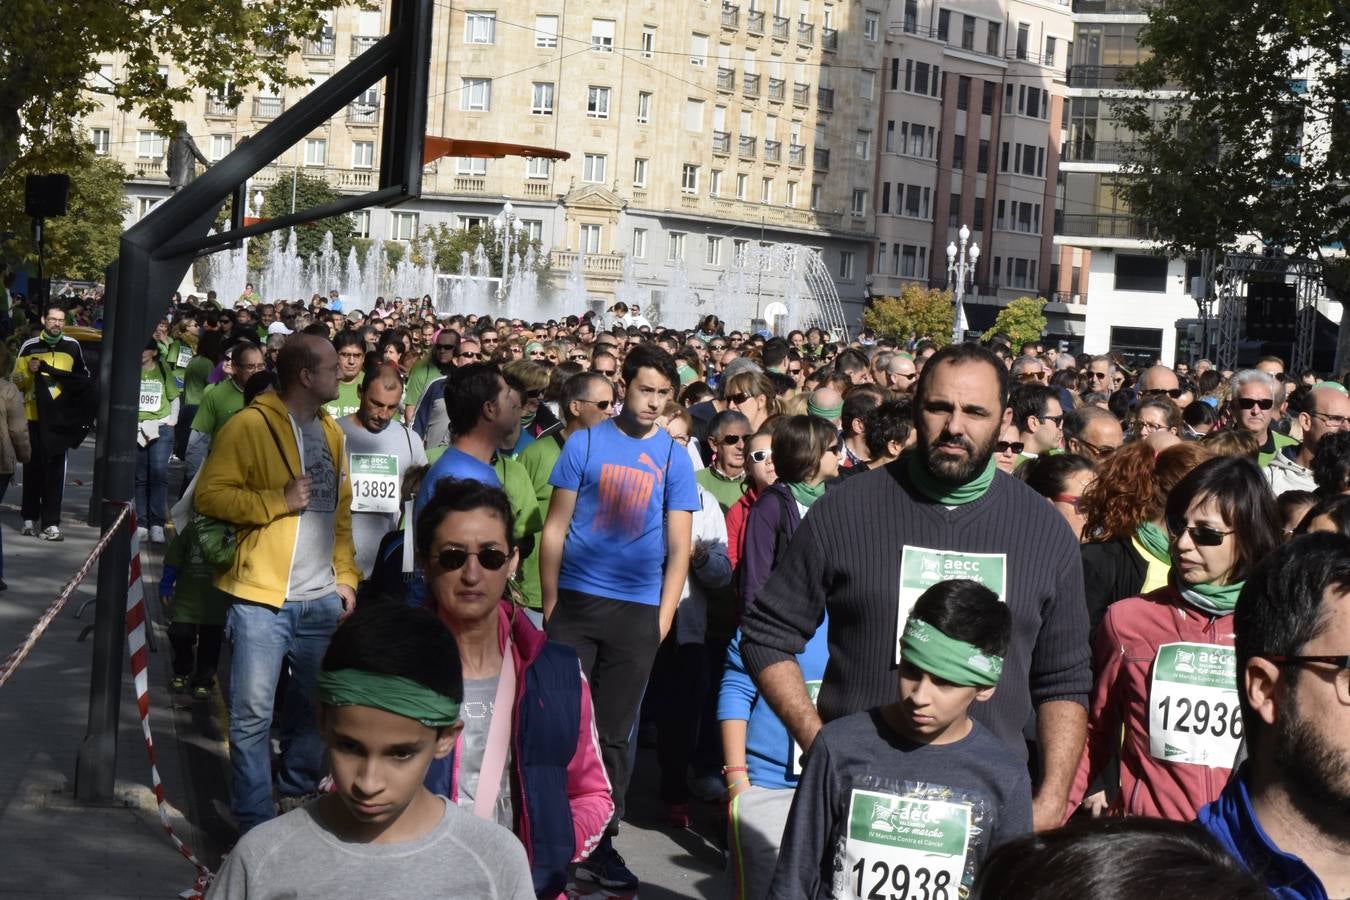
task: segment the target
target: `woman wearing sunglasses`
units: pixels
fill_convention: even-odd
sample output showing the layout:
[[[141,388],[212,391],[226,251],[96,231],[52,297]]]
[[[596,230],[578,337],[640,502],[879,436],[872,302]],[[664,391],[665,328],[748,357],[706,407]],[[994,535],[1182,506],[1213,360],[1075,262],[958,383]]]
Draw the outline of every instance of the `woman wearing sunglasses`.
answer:
[[[1025,449],[1025,445],[1020,439],[1020,430],[1010,422],[1002,428],[994,449],[994,459],[996,468],[1007,474],[1013,474],[1019,457]]]
[[[726,516],[728,535],[728,555],[734,571],[738,568],[742,550],[746,519],[750,510],[763,491],[773,484],[777,479],[772,452],[772,440],[774,429],[785,420],[781,416],[771,419],[745,442],[745,478],[742,497],[728,509]]]
[[[770,416],[778,414],[781,410],[773,382],[760,371],[737,371],[722,384],[722,395],[725,407],[741,413],[750,421],[752,429],[758,430]]]
[[[1226,783],[1242,739],[1242,717],[1238,700],[1233,632],[1233,610],[1247,574],[1281,543],[1281,524],[1275,502],[1260,470],[1250,460],[1224,457],[1203,462],[1178,483],[1167,499],[1165,515],[1172,569],[1167,587],[1111,605],[1103,619],[1094,646],[1095,683],[1090,705],[1087,744],[1069,796],[1066,817],[1073,812],[1089,784],[1119,749],[1120,790],[1110,808],[1110,814],[1149,816],[1191,822],[1201,806],[1216,800]]]
[[[595,733],[590,693],[574,651],[545,637],[507,596],[508,583],[520,560],[512,539],[512,513],[504,492],[475,481],[448,479],[441,481],[416,523],[416,549],[436,613],[456,639],[464,678],[463,729],[449,758],[433,762],[425,786],[481,817],[513,831],[526,845],[538,898],[561,898],[565,893],[568,864],[584,859],[601,837],[614,808]]]

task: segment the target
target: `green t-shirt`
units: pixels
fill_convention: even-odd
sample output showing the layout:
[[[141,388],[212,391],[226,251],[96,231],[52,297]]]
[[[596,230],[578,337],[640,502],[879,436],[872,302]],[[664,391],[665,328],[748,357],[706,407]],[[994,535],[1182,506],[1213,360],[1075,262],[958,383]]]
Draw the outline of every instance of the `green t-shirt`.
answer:
[[[172,566],[178,570],[169,615],[172,622],[214,625],[224,625],[230,598],[214,584],[215,568],[204,559],[196,534],[196,523],[190,523],[167,547],[164,563],[166,567]]]
[[[244,396],[242,390],[229,378],[209,387],[205,390],[191,426],[192,430],[202,432],[213,438],[219,430],[230,418],[244,408]]]
[[[193,358],[188,365],[184,373],[183,403],[187,406],[199,406],[207,386],[207,381],[214,368],[214,363],[207,357],[199,355]]]
[[[745,482],[743,478],[739,480],[731,480],[717,472],[711,467],[706,467],[696,472],[696,480],[698,484],[708,490],[717,500],[724,514],[741,499],[744,493]]]
[[[185,387],[186,368],[195,356],[195,351],[191,346],[176,339],[170,344],[162,357],[164,364],[172,371],[177,387],[181,392]]]
[[[549,481],[552,472],[561,454],[561,446],[553,435],[545,435],[528,445],[516,461],[530,478],[542,522],[546,518],[553,488]],[[542,597],[539,576],[539,555],[537,550],[524,560],[521,567],[523,591],[533,604]]]
[[[529,474],[519,462],[499,453],[494,459],[493,466],[509,499],[515,523],[514,536],[518,541],[527,535],[538,535],[543,529],[543,518]],[[523,566],[521,573],[521,586],[528,607],[537,609],[542,606],[541,593],[538,582],[536,565],[534,582],[532,586],[525,581]],[[537,557],[538,549],[537,542],[527,559]]]
[[[339,383],[339,395],[335,400],[325,404],[324,409],[336,420],[356,413],[360,407],[360,398],[358,388],[358,379],[348,383]]]
[[[404,404],[417,407],[429,383],[442,375],[429,358],[425,357],[415,364],[409,374],[405,389]]]
[[[169,415],[172,401],[178,397],[179,393],[171,375],[166,374],[165,367],[157,364],[148,371],[141,371],[138,411],[138,421],[142,422],[162,419]]]

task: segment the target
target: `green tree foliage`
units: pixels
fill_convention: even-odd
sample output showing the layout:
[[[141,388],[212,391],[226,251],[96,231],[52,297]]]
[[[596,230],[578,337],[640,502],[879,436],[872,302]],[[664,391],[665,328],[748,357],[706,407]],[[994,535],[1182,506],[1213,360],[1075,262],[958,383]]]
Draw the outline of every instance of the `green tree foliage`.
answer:
[[[460,273],[463,254],[467,253],[471,260],[477,247],[481,244],[488,259],[490,270],[494,276],[501,275],[504,250],[500,238],[500,230],[491,224],[463,229],[451,229],[443,223],[425,229],[419,241],[419,253],[432,254],[438,272]],[[530,248],[535,252],[535,272],[543,278],[548,274],[547,258],[538,242],[513,237],[511,270],[523,264]]]
[[[939,347],[950,344],[954,325],[954,309],[953,296],[950,291],[923,288],[916,285],[905,285],[899,297],[881,297],[863,312],[863,325],[877,333],[901,341],[910,339],[928,337]]]
[[[1231,247],[1247,234],[1289,246],[1295,253],[1317,255],[1329,242],[1350,240],[1350,200],[1344,187],[1350,174],[1350,71],[1345,64],[1346,14],[1339,0],[1157,0],[1144,6],[1149,18],[1140,39],[1150,56],[1130,73],[1130,85],[1146,91],[1179,90],[1178,100],[1165,103],[1143,96],[1117,102],[1115,112],[1137,141],[1119,190],[1120,197],[1173,254]]]
[[[294,181],[294,210],[302,210],[322,205],[337,200],[341,196],[324,179],[301,172],[287,174],[264,191],[264,200],[261,214],[263,218],[274,218],[292,212],[292,185]],[[344,263],[355,238],[355,226],[350,215],[339,215],[295,226],[297,254],[305,260],[319,252],[326,233],[332,232],[334,248]],[[268,239],[250,241],[250,268],[261,269]]]
[[[306,74],[286,72],[287,57],[299,51],[305,39],[318,36],[324,26],[320,13],[332,8],[331,0],[183,0],[170,4],[148,0],[5,0],[0,22],[0,175],[23,155],[40,151],[54,140],[79,142],[79,119],[94,108],[99,95],[111,98],[122,111],[148,119],[165,134],[172,134],[176,106],[195,100],[203,88],[220,96],[233,106],[251,89],[266,84],[282,87],[307,84]],[[120,62],[118,78],[111,83],[99,74],[99,56],[115,53]],[[161,64],[180,74],[170,83],[158,72]]]
[[[8,168],[0,178],[0,231],[11,231],[17,236],[6,248],[6,253],[36,272],[37,246],[32,240],[31,221],[24,213],[25,180],[27,175],[58,171],[70,173],[71,178],[67,216],[46,219],[44,242],[44,274],[51,277],[90,280],[102,279],[105,268],[116,258],[125,213],[130,205],[121,188],[127,176],[121,165],[106,157],[95,156],[90,147],[73,141],[57,141],[44,148],[36,148],[17,164]]]
[[[1048,322],[1042,311],[1046,301],[1036,297],[1022,297],[1014,300],[1000,310],[991,328],[981,335],[982,340],[989,340],[994,334],[1001,333],[1008,335],[1014,348],[1020,348],[1022,343],[1040,340]]]

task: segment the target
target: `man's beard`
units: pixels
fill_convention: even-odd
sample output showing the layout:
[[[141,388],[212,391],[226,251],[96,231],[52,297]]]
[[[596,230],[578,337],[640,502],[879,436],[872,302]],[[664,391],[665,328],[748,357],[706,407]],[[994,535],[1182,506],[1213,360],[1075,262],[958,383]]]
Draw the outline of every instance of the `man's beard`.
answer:
[[[917,427],[921,457],[929,471],[939,478],[957,484],[964,484],[972,480],[986,468],[992,456],[997,436],[997,431],[983,447],[977,447],[967,436],[955,436],[944,431],[931,441],[923,425]],[[964,458],[951,457],[941,453],[938,447],[939,442],[959,445],[967,452]]]
[[[1275,727],[1276,758],[1282,775],[1287,781],[1300,809],[1316,821],[1319,813],[1340,819],[1350,818],[1350,751],[1335,745],[1319,734],[1307,719],[1281,716]],[[1292,711],[1296,705],[1292,694],[1285,706]]]

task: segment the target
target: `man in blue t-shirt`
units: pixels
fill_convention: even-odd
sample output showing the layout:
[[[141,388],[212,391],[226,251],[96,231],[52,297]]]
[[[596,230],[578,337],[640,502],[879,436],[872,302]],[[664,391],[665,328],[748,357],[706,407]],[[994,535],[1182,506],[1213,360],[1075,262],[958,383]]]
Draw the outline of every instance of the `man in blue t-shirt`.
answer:
[[[679,384],[674,358],[653,344],[639,344],[629,352],[623,365],[624,405],[618,416],[569,438],[551,475],[552,494],[542,539],[539,564],[543,610],[549,637],[576,649],[590,685],[598,734],[616,810],[607,835],[576,874],[608,888],[633,889],[639,882],[612,847],[630,775],[629,739],[658,647],[671,625],[686,578],[691,548],[692,511],[701,506],[689,454],[655,423]]]
[[[415,514],[419,514],[434,493],[438,482],[446,478],[474,480],[499,488],[502,484],[491,463],[504,438],[519,428],[521,406],[517,392],[511,389],[495,365],[477,363],[454,370],[449,378],[444,399],[453,440],[424,476],[415,500]]]

